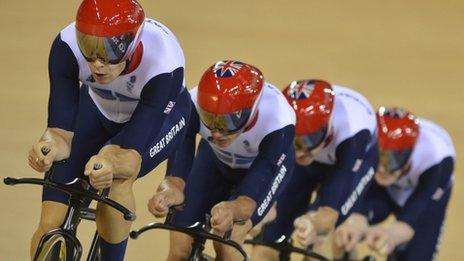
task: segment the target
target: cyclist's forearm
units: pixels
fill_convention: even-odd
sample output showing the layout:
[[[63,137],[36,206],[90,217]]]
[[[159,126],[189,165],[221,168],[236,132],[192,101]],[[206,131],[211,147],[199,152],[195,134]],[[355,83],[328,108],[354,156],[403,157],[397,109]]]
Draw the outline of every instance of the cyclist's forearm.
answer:
[[[336,210],[330,207],[326,206],[320,206],[317,211],[310,214],[310,218],[312,222],[316,229],[317,234],[320,235],[325,235],[330,233],[334,228],[336,224],[339,214]]]
[[[171,190],[175,190],[176,189],[181,192],[183,192],[185,187],[185,181],[181,178],[173,176],[166,176],[162,182],[160,184],[157,191],[158,192],[171,189]]]
[[[250,219],[254,212],[256,208],[256,202],[252,199],[250,197],[244,196],[239,196],[234,200],[229,202],[231,202],[233,206],[233,212],[234,220],[237,221],[241,221]]]
[[[394,241],[396,246],[407,242],[411,240],[414,235],[414,230],[411,226],[404,222],[398,221],[393,223],[388,227],[388,229],[393,236],[394,234]]]
[[[117,145],[107,145],[102,148],[98,154],[105,157],[112,164],[114,172],[113,174],[115,179],[128,179],[135,176],[139,173],[141,166],[141,158],[140,154],[136,151],[131,149],[124,149]]]

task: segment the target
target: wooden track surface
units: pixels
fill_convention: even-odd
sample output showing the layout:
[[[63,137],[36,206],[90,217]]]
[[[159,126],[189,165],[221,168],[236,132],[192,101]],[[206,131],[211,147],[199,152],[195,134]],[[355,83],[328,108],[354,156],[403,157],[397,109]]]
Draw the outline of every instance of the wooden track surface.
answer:
[[[267,80],[282,88],[292,80],[303,78],[319,78],[356,89],[368,97],[373,105],[400,105],[408,108],[419,116],[433,120],[446,128],[454,140],[458,155],[457,159],[456,180],[439,260],[464,260],[464,251],[460,235],[464,233],[462,222],[464,218],[463,201],[464,182],[461,176],[463,155],[463,125],[464,41],[462,27],[464,20],[464,2],[457,0],[431,1],[367,1],[311,1],[305,0],[283,1],[243,0],[219,2],[215,1],[144,1],[142,3],[148,16],[159,20],[174,31],[182,45],[187,59],[186,78],[189,86],[195,85],[204,69],[218,59],[231,58],[245,61],[260,67]],[[45,1],[0,0],[0,54],[1,62],[0,114],[2,122],[0,140],[1,176],[37,176],[27,165],[26,155],[32,143],[37,140],[45,127],[48,90],[47,59],[51,42],[60,30],[73,20],[80,1],[49,0]],[[38,222],[41,191],[34,187],[8,187],[0,185],[0,203],[2,207],[0,218],[0,260],[27,260],[30,238]],[[162,260],[168,251],[167,233],[151,233],[136,241],[130,241],[126,260]],[[153,220],[146,209],[146,203],[164,173],[164,164],[136,184],[138,218],[134,224],[135,228]],[[82,241],[89,241],[95,226],[83,223],[79,231]]]

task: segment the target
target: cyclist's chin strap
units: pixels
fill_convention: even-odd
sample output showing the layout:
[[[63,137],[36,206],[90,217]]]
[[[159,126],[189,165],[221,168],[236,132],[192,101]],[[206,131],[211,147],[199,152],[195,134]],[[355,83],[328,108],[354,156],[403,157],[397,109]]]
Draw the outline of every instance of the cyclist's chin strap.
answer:
[[[259,110],[256,110],[256,112],[252,117],[252,118],[249,122],[245,128],[243,132],[245,132],[249,130],[254,127],[258,119],[259,114]]]
[[[126,66],[122,73],[120,74],[123,75],[128,74],[134,71],[140,64],[142,59],[143,53],[143,46],[142,42],[140,42],[134,52],[134,53],[131,58],[126,61]]]

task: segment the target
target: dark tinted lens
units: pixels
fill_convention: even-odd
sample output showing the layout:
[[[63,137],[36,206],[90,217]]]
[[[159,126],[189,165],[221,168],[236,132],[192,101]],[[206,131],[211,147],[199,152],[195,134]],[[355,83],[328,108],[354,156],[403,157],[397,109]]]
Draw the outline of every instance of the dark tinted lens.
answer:
[[[215,114],[207,112],[199,108],[199,112],[201,120],[208,129],[213,130],[217,130],[221,132],[231,134],[240,131],[246,124],[250,118],[252,109],[251,108],[247,108],[237,112],[226,114]]]
[[[132,35],[130,34],[126,34],[118,37],[115,37],[105,38],[105,49],[107,53],[108,61],[108,63],[113,64],[115,64],[120,63],[125,56],[128,50],[130,45],[134,39]]]
[[[400,151],[392,150],[381,150],[380,153],[380,162],[389,173],[395,172],[395,171],[400,169],[406,164],[410,157],[412,152],[412,150],[404,150]]]
[[[92,62],[98,59],[104,63],[111,64],[117,64],[123,61],[130,46],[134,39],[134,35],[131,33],[125,34],[121,36],[107,37],[100,37],[84,34],[77,31],[76,32],[79,47],[83,55],[87,61]]]
[[[295,143],[296,149],[307,150],[311,150],[317,147],[318,146],[324,141],[327,134],[328,127],[325,127],[321,128],[317,131],[311,134],[303,136],[299,136],[295,138]]]

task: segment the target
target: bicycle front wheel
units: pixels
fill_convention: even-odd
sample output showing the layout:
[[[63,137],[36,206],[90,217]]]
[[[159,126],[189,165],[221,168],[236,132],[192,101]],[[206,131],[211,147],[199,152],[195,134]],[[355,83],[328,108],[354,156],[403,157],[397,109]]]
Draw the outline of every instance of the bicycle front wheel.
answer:
[[[52,236],[45,242],[42,245],[37,251],[36,255],[34,259],[36,261],[71,261],[70,259],[66,259],[67,250],[66,247],[66,241],[64,237],[57,234]]]

